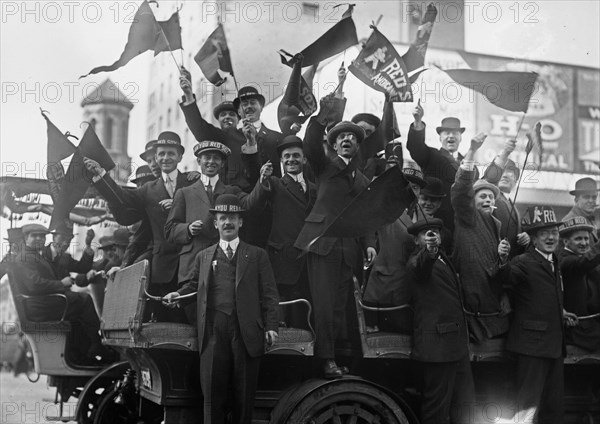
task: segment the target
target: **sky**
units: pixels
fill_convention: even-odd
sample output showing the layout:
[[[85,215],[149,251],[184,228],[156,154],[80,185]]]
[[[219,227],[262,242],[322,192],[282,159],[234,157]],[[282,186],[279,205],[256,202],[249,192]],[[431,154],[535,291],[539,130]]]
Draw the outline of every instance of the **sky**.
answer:
[[[145,143],[149,63],[153,59],[150,51],[136,58],[118,71],[78,79],[94,66],[111,64],[118,58],[125,44],[132,16],[140,2],[136,1],[1,1],[0,45],[0,78],[2,86],[0,104],[0,176],[14,172],[22,176],[45,178],[42,171],[46,161],[46,125],[39,112],[40,107],[49,112],[49,117],[59,129],[78,135],[83,134],[81,99],[109,76],[135,105],[131,113],[129,140],[129,155],[135,157]],[[467,51],[539,60],[554,61],[598,68],[600,64],[600,32],[598,21],[600,2],[576,0],[516,1],[467,1],[465,34]],[[152,7],[159,21],[168,18],[170,7]],[[443,1],[440,9],[443,17],[444,7]],[[285,36],[296,36],[291,32]]]

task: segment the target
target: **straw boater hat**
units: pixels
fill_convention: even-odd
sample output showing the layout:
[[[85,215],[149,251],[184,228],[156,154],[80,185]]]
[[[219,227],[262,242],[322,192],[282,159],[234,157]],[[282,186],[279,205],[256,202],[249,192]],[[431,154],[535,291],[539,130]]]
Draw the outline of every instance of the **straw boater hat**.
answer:
[[[157,148],[161,146],[176,147],[182,155],[185,151],[185,148],[181,144],[181,140],[178,134],[174,132],[170,131],[163,131],[159,136],[156,142],[155,147]]]
[[[558,226],[561,223],[557,222],[555,213],[552,208],[544,206],[531,206],[526,211],[521,221],[523,229],[529,234],[533,233],[540,229]]]
[[[572,195],[576,196],[583,193],[588,192],[595,192],[600,191],[596,182],[591,178],[587,177],[581,179],[577,181],[575,185],[575,189],[569,192]]]
[[[136,169],[135,177],[130,181],[137,185],[138,183],[142,184],[146,182],[154,180],[155,178],[154,174],[150,170],[149,166],[145,165],[141,166]]]
[[[408,233],[414,236],[418,235],[422,231],[428,229],[432,229],[434,228],[440,230],[443,226],[443,220],[436,218],[430,218],[428,219],[421,219],[411,225],[407,229]]]
[[[359,144],[363,141],[365,137],[365,132],[363,128],[352,122],[348,121],[342,121],[335,125],[327,134],[327,138],[328,144],[332,145],[335,143],[337,136],[341,133],[346,132],[350,132],[355,134]]]
[[[256,88],[252,86],[246,86],[241,88],[238,92],[238,97],[234,98],[233,105],[236,111],[239,109],[240,104],[242,100],[254,98],[258,100],[263,108],[265,104],[265,100],[264,96],[260,94]]]
[[[130,233],[126,228],[119,228],[113,232],[112,239],[112,243],[115,245],[125,247],[129,245],[129,241]]]
[[[139,156],[142,160],[147,161],[146,157],[150,154],[155,154],[156,150],[156,146],[157,140],[152,140],[148,142],[147,142],[145,146],[145,150]]]
[[[208,210],[213,214],[220,213],[242,213],[246,211],[243,209],[240,200],[237,195],[231,194],[224,194],[219,196],[216,200],[214,208]]]
[[[453,131],[456,130],[460,131],[461,134],[465,131],[465,127],[461,127],[460,119],[453,117],[448,117],[443,119],[442,120],[441,125],[436,128],[437,133],[440,134],[442,131],[447,130]]]
[[[224,160],[231,154],[231,150],[226,146],[220,142],[212,141],[203,141],[196,144],[193,149],[195,157],[200,157],[203,153],[212,152],[216,152],[221,154]]]
[[[581,216],[576,216],[562,223],[559,228],[559,233],[561,237],[566,236],[573,232],[578,231],[585,231],[590,232],[594,230],[593,225],[589,224],[585,218]]]

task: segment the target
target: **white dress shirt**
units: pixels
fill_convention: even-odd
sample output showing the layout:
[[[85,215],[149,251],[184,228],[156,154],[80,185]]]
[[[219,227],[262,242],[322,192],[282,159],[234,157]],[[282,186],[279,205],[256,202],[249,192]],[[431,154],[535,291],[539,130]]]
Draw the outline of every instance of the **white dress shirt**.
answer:
[[[237,249],[239,245],[240,241],[239,237],[236,237],[234,240],[230,241],[226,241],[221,239],[219,242],[219,245],[222,250],[226,255],[227,253],[227,247],[229,244],[233,252],[232,258],[234,256]]]

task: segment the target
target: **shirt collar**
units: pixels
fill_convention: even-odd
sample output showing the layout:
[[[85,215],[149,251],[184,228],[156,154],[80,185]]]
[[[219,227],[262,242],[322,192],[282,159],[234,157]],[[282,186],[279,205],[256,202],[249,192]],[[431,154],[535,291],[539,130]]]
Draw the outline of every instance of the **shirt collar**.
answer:
[[[304,178],[302,173],[294,174],[287,173],[293,180],[301,183],[305,182]]]
[[[203,174],[201,174],[200,177],[201,180],[204,185],[204,186],[208,186],[210,184],[214,188],[216,184],[219,180],[219,176],[218,174],[212,177],[209,177]]]
[[[553,256],[552,253],[545,253],[541,251],[537,248],[534,249],[548,261],[550,262],[554,262]]]
[[[342,156],[338,155],[338,157],[342,159],[347,166],[350,163],[351,159],[346,158]]]
[[[256,129],[258,133],[261,129],[262,127],[262,122],[260,119],[252,123]],[[243,121],[241,120],[238,121],[237,128],[239,129],[243,128]]]
[[[227,248],[228,243],[235,254],[236,251],[240,242],[239,236],[233,240],[229,242],[221,239],[219,243],[220,248],[225,252]]]
[[[166,183],[167,181],[167,176],[169,176],[173,182],[175,182],[177,181],[178,173],[178,169],[175,169],[175,170],[168,174],[165,173],[161,171],[161,176],[164,182]]]

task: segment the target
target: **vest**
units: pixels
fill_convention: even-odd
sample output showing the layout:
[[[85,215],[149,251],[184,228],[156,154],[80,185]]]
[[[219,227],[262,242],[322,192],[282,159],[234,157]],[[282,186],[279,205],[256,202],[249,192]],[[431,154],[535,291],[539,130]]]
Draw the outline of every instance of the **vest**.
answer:
[[[216,261],[216,266],[212,265],[212,271],[210,276],[207,297],[207,308],[220,311],[230,316],[235,309],[235,286],[237,258],[237,252],[230,261],[220,247],[217,247],[213,261],[213,265]]]

